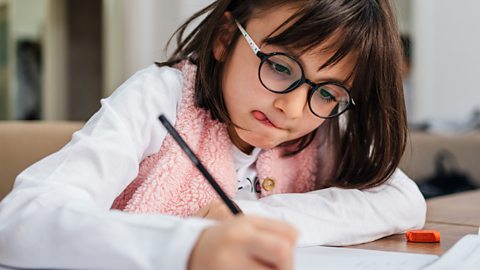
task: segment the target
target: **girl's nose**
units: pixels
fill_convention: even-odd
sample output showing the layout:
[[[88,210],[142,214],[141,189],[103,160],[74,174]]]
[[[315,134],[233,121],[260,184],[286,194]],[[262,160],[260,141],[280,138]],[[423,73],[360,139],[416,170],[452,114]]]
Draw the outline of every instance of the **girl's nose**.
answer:
[[[277,94],[275,99],[273,103],[274,107],[284,113],[286,117],[290,119],[294,119],[302,117],[306,107],[308,107],[307,96],[308,98],[308,91],[310,87],[308,84],[304,84],[290,92],[285,94]]]

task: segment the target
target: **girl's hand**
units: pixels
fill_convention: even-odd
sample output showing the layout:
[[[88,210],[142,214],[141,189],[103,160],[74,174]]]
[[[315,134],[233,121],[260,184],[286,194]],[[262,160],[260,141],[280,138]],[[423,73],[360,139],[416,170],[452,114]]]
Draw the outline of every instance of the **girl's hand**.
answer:
[[[188,265],[188,270],[213,270],[248,269],[252,270],[263,269],[289,270],[293,269],[293,255],[297,233],[294,228],[286,223],[258,217],[240,215],[234,217],[215,226],[205,229],[200,236],[191,253]]]
[[[234,216],[229,209],[222,200],[219,199],[214,201],[202,208],[197,211],[194,215],[194,216],[212,219],[220,221],[224,221],[226,220],[233,219]]]

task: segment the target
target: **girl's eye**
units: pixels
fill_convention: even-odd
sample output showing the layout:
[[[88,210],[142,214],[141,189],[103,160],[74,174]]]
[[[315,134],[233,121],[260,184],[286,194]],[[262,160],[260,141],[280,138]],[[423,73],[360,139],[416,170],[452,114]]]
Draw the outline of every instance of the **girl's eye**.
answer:
[[[320,96],[323,100],[328,102],[332,101],[335,102],[337,101],[334,95],[331,94],[328,90],[324,88],[320,88],[318,91]]]
[[[292,75],[291,69],[287,66],[283,64],[269,60],[268,62],[271,69],[274,72],[281,75]]]
[[[272,63],[273,65],[274,70],[277,72],[289,75],[291,75],[291,72],[289,68],[283,65],[275,63]]]

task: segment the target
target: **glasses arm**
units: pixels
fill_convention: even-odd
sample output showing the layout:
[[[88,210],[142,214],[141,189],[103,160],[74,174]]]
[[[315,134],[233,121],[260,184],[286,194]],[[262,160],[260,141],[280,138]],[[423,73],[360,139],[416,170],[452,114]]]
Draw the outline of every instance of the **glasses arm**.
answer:
[[[254,53],[256,54],[254,55],[258,55],[258,53],[260,50],[258,46],[257,46],[253,40],[242,26],[236,19],[235,22],[238,28],[244,37]]]

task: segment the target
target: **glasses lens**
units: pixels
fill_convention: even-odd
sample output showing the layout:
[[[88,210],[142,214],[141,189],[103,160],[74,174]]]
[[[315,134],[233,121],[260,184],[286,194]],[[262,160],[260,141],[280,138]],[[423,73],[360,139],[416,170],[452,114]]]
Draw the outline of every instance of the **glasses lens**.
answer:
[[[347,89],[340,85],[330,83],[326,84],[322,84],[315,88],[311,94],[310,99],[309,105],[312,112],[321,117],[333,117],[338,115],[344,112],[348,107],[350,102],[350,98]]]
[[[272,91],[277,92],[283,92],[288,91],[296,87],[300,81],[302,77],[302,70],[300,64],[292,58],[281,54],[276,55],[271,55],[262,61],[260,68],[259,74],[260,80],[264,87]]]

